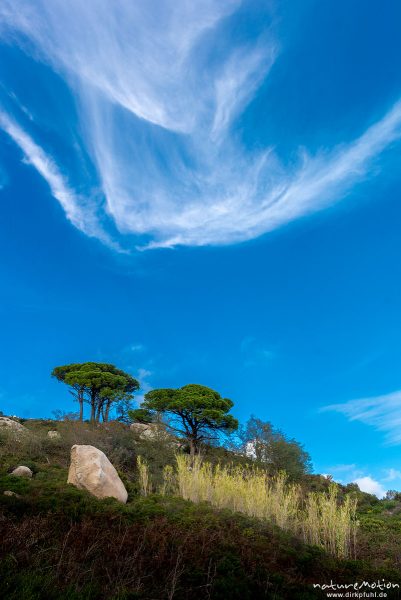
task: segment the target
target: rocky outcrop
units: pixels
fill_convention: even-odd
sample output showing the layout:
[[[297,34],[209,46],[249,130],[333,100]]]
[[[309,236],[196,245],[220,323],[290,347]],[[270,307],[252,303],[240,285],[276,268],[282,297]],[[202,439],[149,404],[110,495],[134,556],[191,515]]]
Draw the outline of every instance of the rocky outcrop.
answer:
[[[133,432],[138,434],[141,439],[157,440],[161,440],[170,441],[172,438],[172,436],[166,432],[165,428],[157,424],[153,423],[146,424],[142,423],[131,423],[130,428]]]
[[[33,474],[30,468],[26,466],[21,465],[17,467],[12,471],[11,475],[15,476],[28,478],[32,478]]]
[[[28,430],[22,424],[15,420],[7,417],[0,417],[0,429],[4,428],[4,429],[17,433],[26,433]]]
[[[71,449],[71,462],[67,482],[75,486],[80,489],[85,489],[93,495],[99,498],[113,497],[122,503],[126,503],[128,494],[117,472],[104,453],[95,447],[90,445],[74,445]]]
[[[154,435],[155,427],[153,424],[137,423],[131,423],[130,428],[133,432],[138,434],[142,437],[143,436],[148,436],[149,434]]]

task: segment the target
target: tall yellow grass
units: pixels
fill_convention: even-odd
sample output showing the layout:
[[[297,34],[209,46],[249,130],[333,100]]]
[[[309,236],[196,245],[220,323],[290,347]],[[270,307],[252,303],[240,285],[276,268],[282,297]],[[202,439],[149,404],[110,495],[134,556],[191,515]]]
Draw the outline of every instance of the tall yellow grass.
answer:
[[[353,555],[355,550],[356,536],[358,524],[356,518],[357,499],[347,495],[341,504],[338,500],[338,485],[331,483],[328,493],[310,493],[305,500],[305,506],[304,517],[302,522],[303,538],[308,543],[324,547],[326,551],[341,558],[345,558]]]
[[[245,469],[241,467],[224,467],[219,465],[215,467],[197,457],[193,460],[184,455],[177,455],[176,484],[179,495],[194,502],[206,501],[219,508],[227,508],[258,518],[268,520],[301,538],[308,543],[317,545],[333,555],[342,558],[354,556],[355,538],[358,525],[356,518],[356,501],[347,496],[343,503],[339,503],[337,485],[331,484],[328,493],[311,493],[304,498],[299,485],[288,483],[285,473],[269,478],[264,471],[257,469]],[[169,469],[166,473],[168,477],[168,488],[172,489],[172,474]]]
[[[145,496],[149,495],[152,490],[151,480],[147,463],[141,456],[137,456],[137,463],[139,475],[139,482],[141,494]]]
[[[160,493],[163,495],[174,494],[175,492],[175,477],[174,468],[170,465],[166,465],[163,470],[163,483],[160,489]]]

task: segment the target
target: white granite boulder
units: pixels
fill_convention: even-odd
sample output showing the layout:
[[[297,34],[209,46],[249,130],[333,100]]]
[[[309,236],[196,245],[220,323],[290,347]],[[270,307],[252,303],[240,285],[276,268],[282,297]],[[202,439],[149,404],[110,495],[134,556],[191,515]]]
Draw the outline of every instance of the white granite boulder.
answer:
[[[0,417],[0,429],[5,429],[11,431],[15,433],[25,433],[28,431],[26,427],[17,421],[13,419],[11,419],[7,417]]]
[[[33,474],[30,468],[26,466],[21,465],[17,467],[12,471],[11,475],[15,476],[28,478],[32,478]]]
[[[79,489],[85,489],[93,495],[99,498],[113,497],[122,503],[126,503],[128,494],[117,472],[104,453],[95,447],[90,445],[74,445],[71,449],[71,462],[67,482],[75,486]]]

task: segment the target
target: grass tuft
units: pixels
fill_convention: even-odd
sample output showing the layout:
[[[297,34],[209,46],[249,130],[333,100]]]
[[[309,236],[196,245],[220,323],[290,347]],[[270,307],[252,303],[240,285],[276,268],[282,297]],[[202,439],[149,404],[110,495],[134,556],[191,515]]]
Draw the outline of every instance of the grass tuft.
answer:
[[[218,465],[214,467],[208,462],[203,462],[198,456],[193,460],[185,455],[176,455],[177,464],[176,473],[178,493],[184,498],[196,503],[207,501],[217,508],[225,508],[251,516],[270,521],[293,534],[339,558],[346,558],[355,556],[356,533],[358,526],[356,518],[357,500],[347,495],[343,502],[339,503],[337,486],[332,483],[328,493],[315,492],[302,496],[301,486],[288,483],[286,475],[282,472],[275,476],[269,478],[263,470]]]

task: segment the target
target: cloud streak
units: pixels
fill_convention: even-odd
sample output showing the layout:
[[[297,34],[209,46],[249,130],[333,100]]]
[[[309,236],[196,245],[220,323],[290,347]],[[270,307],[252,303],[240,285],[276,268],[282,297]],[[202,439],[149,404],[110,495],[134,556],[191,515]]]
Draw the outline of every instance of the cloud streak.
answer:
[[[386,470],[386,477],[382,481],[389,482],[396,480],[401,480],[401,471],[397,469],[391,468],[390,468]]]
[[[96,172],[97,182],[87,181],[83,187],[99,186],[102,198],[89,201],[67,186],[57,161],[32,141],[23,127],[4,114],[0,124],[21,148],[30,162],[46,180],[72,223],[81,230],[105,241],[106,232],[95,223],[96,219],[117,229],[123,243],[150,248],[183,245],[197,246],[235,243],[251,239],[324,208],[343,198],[350,188],[365,177],[372,161],[401,136],[401,103],[395,104],[392,109],[354,141],[313,156],[298,152],[300,159],[291,166],[283,165],[274,149],[267,144],[265,149],[252,153],[244,147],[236,129],[241,116],[279,57],[280,45],[270,27],[251,39],[239,42],[233,35],[230,20],[235,19],[241,4],[238,0],[202,0],[198,3],[151,0],[145,3],[97,1],[96,5],[73,0],[69,3],[19,0],[5,0],[0,9],[0,35],[6,42],[19,45],[27,55],[45,63],[64,80],[76,104],[80,121],[74,139],[79,136]]]
[[[353,400],[346,403],[329,405],[321,409],[324,411],[334,411],[343,414],[351,421],[357,421],[373,427],[377,430],[384,433],[386,443],[390,445],[397,445],[401,444],[401,391],[397,391],[386,395],[362,399]]]
[[[95,215],[95,210],[88,200],[80,197],[71,189],[55,163],[32,139],[29,135],[25,132],[6,114],[0,111],[0,126],[23,152],[25,162],[34,167],[47,183],[54,198],[58,200],[70,222],[78,229],[90,237],[95,237],[115,250],[119,250],[119,246],[111,240],[107,233],[103,231]]]

